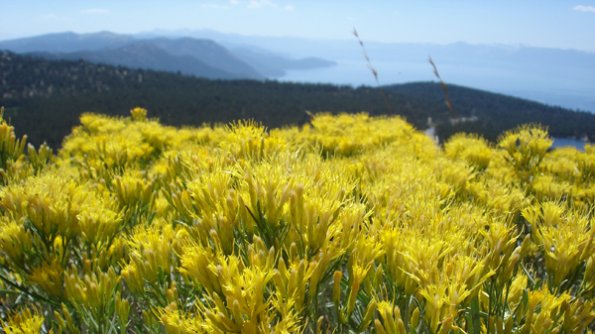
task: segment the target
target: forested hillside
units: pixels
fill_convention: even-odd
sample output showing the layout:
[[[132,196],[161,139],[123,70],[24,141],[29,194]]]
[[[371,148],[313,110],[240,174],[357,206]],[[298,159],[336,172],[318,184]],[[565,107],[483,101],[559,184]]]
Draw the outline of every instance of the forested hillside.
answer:
[[[579,113],[505,96],[452,86],[451,98],[458,115],[467,117],[467,121],[452,125],[439,86],[434,83],[424,83],[393,86],[382,88],[282,83],[271,81],[230,81],[201,79],[173,74],[94,64],[81,61],[54,61],[0,51],[0,103],[8,108],[5,117],[16,126],[17,132],[28,134],[30,141],[36,145],[45,141],[56,149],[77,122],[81,112],[90,111],[113,115],[125,115],[131,107],[139,104],[151,110],[151,115],[160,119],[164,124],[179,125],[197,125],[205,123],[223,123],[242,118],[254,119],[270,127],[277,127],[292,124],[304,124],[310,120],[306,111],[317,112],[321,111],[352,113],[366,111],[372,115],[401,115],[417,128],[426,129],[429,116],[436,125],[438,137],[447,138],[456,129],[466,129],[479,132],[492,141],[499,134],[522,123],[540,123],[548,126],[551,135],[557,137],[585,137],[595,140],[595,114]]]
[[[586,112],[571,112],[565,108],[549,106],[532,101],[455,85],[448,85],[448,94],[456,115],[468,121],[443,122],[437,125],[437,131],[441,137],[447,138],[458,132],[468,132],[479,133],[492,140],[496,139],[503,130],[513,128],[520,123],[539,123],[548,127],[554,136],[573,137],[580,138],[586,136],[594,140],[594,115]],[[389,86],[388,90],[414,98],[421,99],[443,109],[444,94],[442,90],[437,88],[437,84],[419,83]],[[440,112],[439,109],[432,112]]]

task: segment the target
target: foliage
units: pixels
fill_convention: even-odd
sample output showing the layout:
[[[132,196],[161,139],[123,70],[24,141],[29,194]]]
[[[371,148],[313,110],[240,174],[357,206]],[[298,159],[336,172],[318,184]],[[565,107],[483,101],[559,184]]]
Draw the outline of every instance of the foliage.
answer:
[[[595,278],[594,208],[595,196],[595,148],[589,145],[584,152],[568,149],[549,151],[550,140],[543,129],[525,126],[504,134],[496,147],[476,136],[456,135],[442,149],[399,117],[376,118],[365,115],[315,115],[305,127],[268,130],[254,122],[237,122],[228,126],[175,129],[146,118],[146,110],[134,108],[127,119],[86,113],[56,156],[32,149],[33,154],[25,154],[15,139],[13,128],[1,121],[8,134],[0,137],[3,153],[3,184],[0,191],[0,326],[6,333],[333,333],[593,333]]]

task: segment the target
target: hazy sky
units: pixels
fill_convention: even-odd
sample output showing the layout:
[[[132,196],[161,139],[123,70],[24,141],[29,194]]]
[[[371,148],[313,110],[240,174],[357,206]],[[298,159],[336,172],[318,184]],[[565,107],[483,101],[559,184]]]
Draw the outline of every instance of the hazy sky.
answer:
[[[45,33],[66,31],[87,32],[106,30],[123,33],[147,32],[156,29],[211,29],[225,32],[272,36],[300,36],[312,38],[351,38],[352,27],[356,26],[363,38],[369,41],[450,43],[454,42],[518,44],[567,48],[595,51],[595,0],[494,0],[490,1],[474,0],[399,0],[334,1],[312,0],[134,0],[95,0],[0,0],[0,39],[8,39]]]

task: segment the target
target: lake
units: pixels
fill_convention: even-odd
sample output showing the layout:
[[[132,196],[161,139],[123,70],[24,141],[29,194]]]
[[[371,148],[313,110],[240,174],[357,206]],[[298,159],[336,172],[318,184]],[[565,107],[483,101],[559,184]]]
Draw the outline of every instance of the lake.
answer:
[[[576,148],[582,151],[584,151],[585,146],[586,142],[585,141],[569,138],[553,138],[554,141],[551,148],[572,147]]]
[[[595,112],[595,98],[592,93],[595,89],[595,82],[585,82],[581,79],[560,75],[553,80],[538,73],[523,72],[486,65],[455,64],[443,63],[437,65],[442,78],[449,83],[505,94],[553,105],[557,105],[575,110],[577,109]],[[377,84],[369,68],[364,60],[344,59],[337,61],[337,65],[332,67],[304,70],[287,71],[285,76],[278,78],[278,81],[308,83],[328,83],[332,84],[358,86],[363,85],[376,86]],[[378,73],[380,85],[385,85],[418,81],[436,81],[432,68],[426,59],[418,61],[374,61],[373,64]]]

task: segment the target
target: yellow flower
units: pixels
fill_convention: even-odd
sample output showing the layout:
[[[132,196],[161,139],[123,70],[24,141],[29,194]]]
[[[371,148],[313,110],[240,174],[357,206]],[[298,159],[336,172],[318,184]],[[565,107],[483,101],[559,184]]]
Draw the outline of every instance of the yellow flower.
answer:
[[[53,259],[49,262],[33,268],[27,279],[32,283],[36,285],[49,296],[59,298],[64,295],[64,271],[58,259]]]
[[[375,323],[375,328],[378,333],[383,334],[403,334],[407,333],[405,326],[401,317],[401,313],[399,308],[391,303],[386,301],[381,301],[377,307],[381,320],[376,318]]]
[[[3,330],[7,334],[37,334],[41,332],[44,319],[42,315],[38,314],[38,311],[27,308],[9,316],[8,320],[4,321],[0,320],[0,324]]]
[[[154,197],[154,187],[152,182],[139,173],[131,172],[121,176],[119,176],[114,179],[114,186],[116,195],[122,208],[126,208],[130,209],[137,208],[143,208],[148,206],[151,204]]]
[[[147,110],[143,108],[139,107],[136,107],[130,110],[130,112],[131,116],[133,121],[142,121],[146,120],[147,114]]]
[[[461,159],[472,165],[477,169],[482,170],[488,167],[493,154],[493,152],[486,141],[483,139],[474,135],[470,135],[461,133],[453,136],[445,143],[444,150],[447,157],[453,160]]]
[[[128,247],[129,261],[124,267],[122,271],[122,275],[128,285],[130,285],[134,292],[141,293],[145,282],[153,284],[157,282],[160,277],[169,273],[171,269],[174,248],[174,240],[176,233],[171,224],[164,224],[160,226],[160,222],[155,222],[153,226],[149,227],[140,225],[136,228],[128,242]]]
[[[187,333],[296,333],[333,331],[394,333],[417,332],[585,332],[594,318],[592,295],[595,288],[595,233],[592,227],[595,192],[595,147],[587,145],[584,152],[568,149],[549,150],[551,140],[544,129],[526,125],[503,135],[496,146],[474,135],[455,135],[442,148],[401,118],[320,114],[312,116],[308,125],[270,130],[250,120],[227,126],[175,129],[147,119],[145,109],[135,107],[127,119],[85,113],[56,156],[46,147],[22,153],[23,142],[16,139],[13,128],[0,121],[0,255],[3,309],[17,310],[25,298],[32,308],[7,314],[2,325],[5,332],[35,332],[51,330],[70,333],[141,330],[150,332]]]
[[[107,307],[111,304],[115,297],[114,293],[119,282],[119,277],[111,267],[107,272],[99,273],[86,273],[82,276],[74,270],[67,272],[64,279],[65,293],[66,297],[71,303],[85,307],[96,313],[105,312]]]
[[[23,263],[25,256],[27,250],[31,250],[33,246],[34,240],[33,236],[26,231],[23,225],[5,217],[1,217],[0,220],[0,251],[6,259],[14,263]]]
[[[112,238],[120,226],[122,218],[118,213],[108,207],[98,199],[93,205],[85,206],[83,209],[77,216],[80,232],[82,237],[91,244],[103,243]]]

